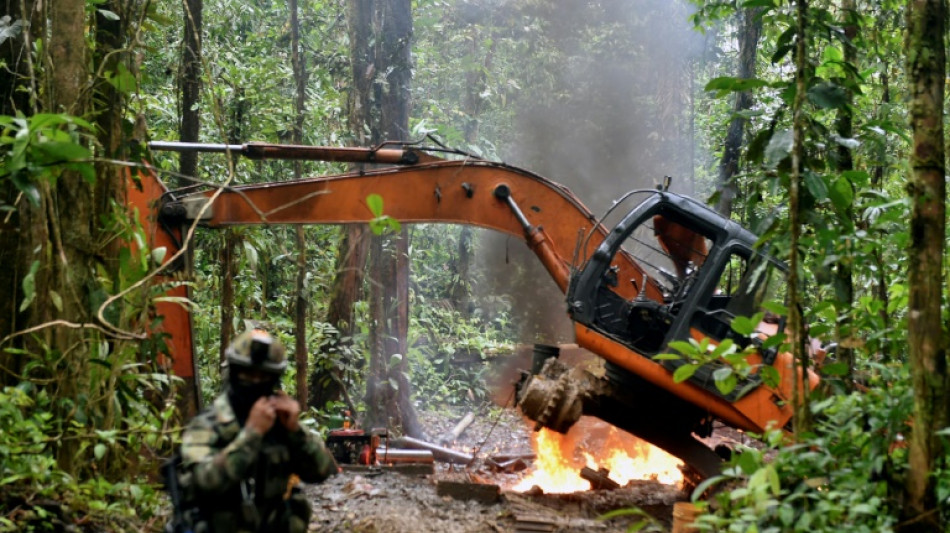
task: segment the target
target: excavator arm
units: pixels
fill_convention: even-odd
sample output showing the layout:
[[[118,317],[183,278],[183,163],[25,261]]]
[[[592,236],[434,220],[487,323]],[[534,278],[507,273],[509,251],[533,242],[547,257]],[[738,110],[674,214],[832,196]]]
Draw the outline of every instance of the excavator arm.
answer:
[[[164,234],[164,244],[176,252],[182,228],[194,223],[216,228],[237,225],[284,224],[343,224],[371,222],[376,216],[366,201],[371,194],[382,197],[385,215],[404,223],[447,223],[473,225],[505,233],[524,240],[568,299],[567,310],[575,320],[576,342],[607,360],[609,377],[599,378],[550,365],[521,384],[519,399],[522,410],[540,425],[564,431],[583,413],[600,417],[662,447],[685,460],[702,478],[716,474],[721,459],[691,437],[698,426],[716,418],[740,429],[761,431],[770,425],[785,426],[792,413],[787,401],[793,381],[787,354],[780,354],[773,362],[782,379],[777,389],[760,384],[740,398],[725,398],[706,385],[673,380],[673,369],[654,360],[627,337],[627,329],[612,330],[601,326],[596,312],[583,307],[599,307],[590,294],[605,293],[625,315],[633,310],[669,308],[669,294],[628,251],[614,241],[649,219],[658,240],[654,253],[668,253],[674,266],[669,276],[683,276],[699,266],[706,269],[716,256],[707,254],[706,241],[689,228],[690,209],[678,209],[679,196],[661,192],[656,209],[608,231],[569,190],[536,174],[504,164],[471,158],[447,160],[397,145],[373,148],[276,147],[272,145],[215,145],[214,151],[240,153],[253,158],[309,159],[397,165],[362,169],[345,174],[274,183],[169,191],[156,198],[161,183],[153,173],[141,176],[144,192],[137,199],[144,224],[154,240]],[[191,341],[187,309],[164,308],[171,338]],[[190,346],[172,342],[175,372],[195,376]],[[154,149],[189,149],[195,145],[153,144]],[[684,334],[699,338],[705,334],[684,324]]]

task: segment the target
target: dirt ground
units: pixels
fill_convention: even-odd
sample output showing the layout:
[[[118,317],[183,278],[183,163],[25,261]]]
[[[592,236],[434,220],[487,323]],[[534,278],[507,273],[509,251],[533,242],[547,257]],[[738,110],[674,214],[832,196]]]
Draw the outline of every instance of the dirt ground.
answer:
[[[528,471],[498,472],[489,467],[485,459],[505,454],[531,454],[531,425],[515,410],[498,406],[510,406],[512,385],[522,369],[531,367],[529,347],[496,364],[486,384],[497,392],[493,408],[444,407],[420,411],[419,415],[429,441],[437,443],[472,409],[477,415],[474,422],[451,447],[475,455],[476,459],[469,467],[436,462],[430,475],[407,475],[383,469],[356,471],[348,470],[324,483],[306,488],[314,510],[311,531],[369,533],[438,532],[540,532],[625,531],[630,524],[641,521],[643,517],[629,516],[598,520],[605,513],[620,509],[639,508],[650,515],[659,529],[668,531],[671,527],[673,503],[688,500],[688,494],[677,485],[670,485],[651,480],[633,481],[616,490],[587,490],[568,494],[520,493],[511,489]],[[440,495],[438,489],[447,482],[475,483],[499,486],[500,494],[483,502]],[[603,360],[575,346],[562,346],[561,359],[572,366],[580,366],[599,376],[603,371]],[[719,428],[704,442],[712,448],[721,443],[733,448],[739,445],[757,445],[746,436],[729,428]],[[460,493],[478,492],[483,486],[461,487]],[[588,437],[595,440],[600,437],[591,432]]]
[[[576,492],[568,494],[519,493],[509,490],[526,472],[495,472],[484,462],[487,457],[502,454],[530,454],[530,428],[515,410],[495,410],[482,413],[452,447],[477,455],[475,463],[467,467],[436,463],[431,475],[409,475],[386,469],[347,470],[322,484],[306,487],[315,512],[310,531],[371,533],[432,532],[540,532],[625,531],[628,525],[643,518],[621,517],[608,520],[597,520],[601,515],[613,510],[637,507],[648,513],[666,530],[670,527],[673,503],[688,498],[679,487],[652,481],[634,481],[619,489]],[[457,497],[438,495],[437,486],[446,482],[492,484],[500,486],[500,495],[492,502],[465,500],[465,487]],[[432,441],[450,430],[465,414],[466,409],[444,409],[439,412],[420,413]]]

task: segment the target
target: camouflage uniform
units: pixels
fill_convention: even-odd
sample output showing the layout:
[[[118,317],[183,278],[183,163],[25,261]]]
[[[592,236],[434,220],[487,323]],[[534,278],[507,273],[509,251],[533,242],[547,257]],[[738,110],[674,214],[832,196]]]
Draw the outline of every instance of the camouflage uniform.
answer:
[[[182,435],[182,467],[181,482],[185,498],[201,510],[195,533],[206,531],[217,533],[274,532],[306,533],[311,511],[309,504],[300,489],[289,490],[289,479],[294,473],[304,482],[320,482],[336,472],[336,465],[319,437],[303,428],[292,434],[277,422],[264,437],[249,429],[245,429],[237,419],[226,394],[221,394],[211,406],[192,420]]]

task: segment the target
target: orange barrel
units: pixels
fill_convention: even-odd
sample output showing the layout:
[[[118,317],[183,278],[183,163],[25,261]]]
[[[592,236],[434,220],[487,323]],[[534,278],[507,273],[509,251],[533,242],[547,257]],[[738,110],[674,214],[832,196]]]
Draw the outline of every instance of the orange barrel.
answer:
[[[693,523],[701,513],[695,504],[688,502],[675,502],[673,508],[673,520],[671,533],[696,533],[700,530],[693,525]]]

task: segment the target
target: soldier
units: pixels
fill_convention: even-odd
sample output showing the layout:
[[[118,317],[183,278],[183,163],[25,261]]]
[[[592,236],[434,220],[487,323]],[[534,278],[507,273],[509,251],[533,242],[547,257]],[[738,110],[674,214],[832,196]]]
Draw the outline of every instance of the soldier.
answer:
[[[197,510],[194,525],[194,532],[223,533],[267,532],[291,533],[306,532],[311,514],[310,506],[299,487],[290,487],[290,477],[295,474],[304,482],[320,482],[338,471],[336,464],[318,436],[301,427],[298,420],[300,409],[299,403],[279,389],[280,379],[287,365],[283,345],[264,331],[252,330],[237,337],[227,349],[227,387],[211,406],[193,419],[182,434],[180,484],[185,501]]]

